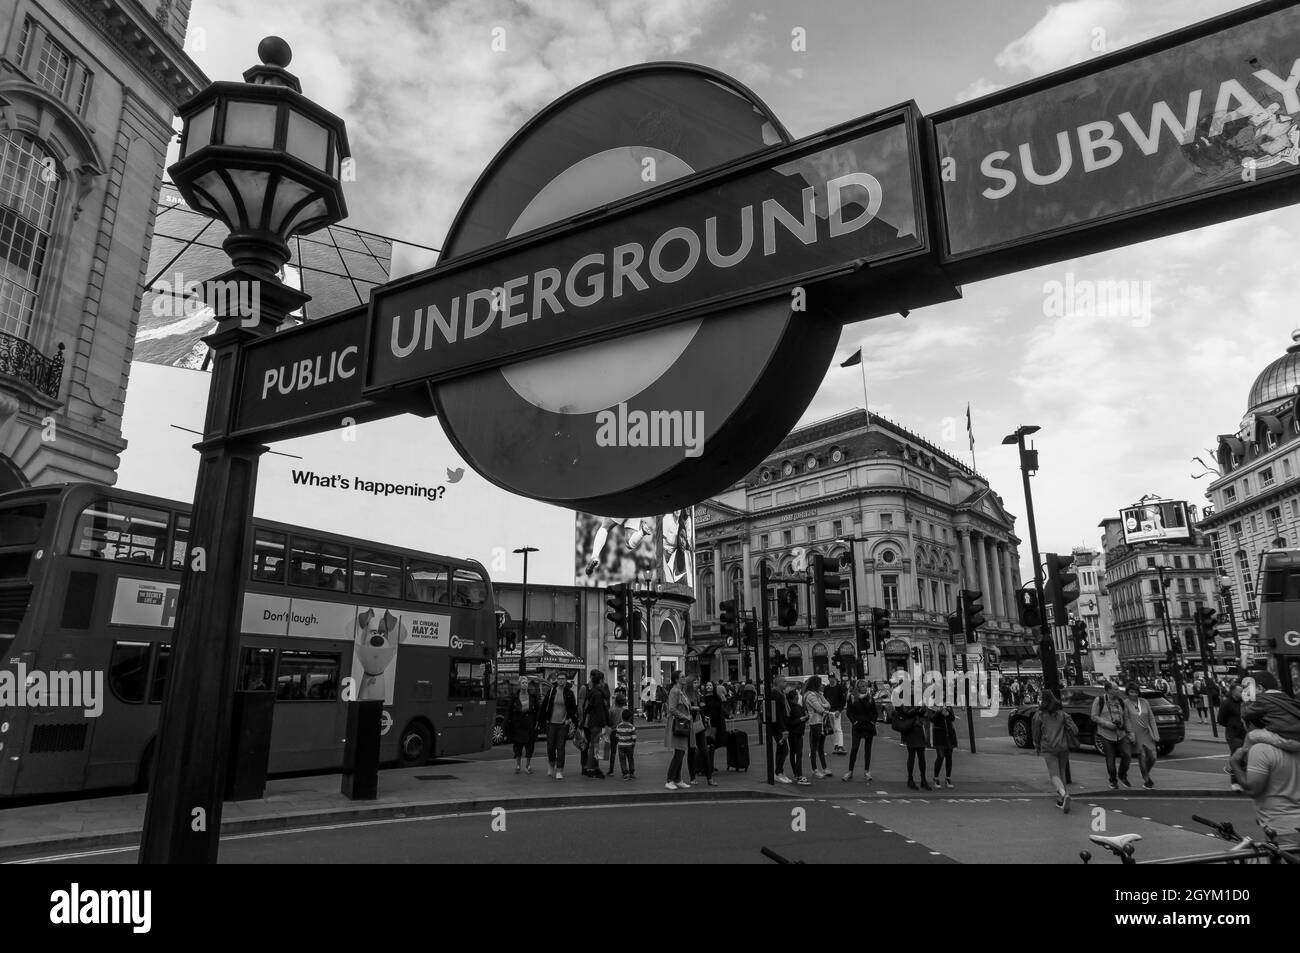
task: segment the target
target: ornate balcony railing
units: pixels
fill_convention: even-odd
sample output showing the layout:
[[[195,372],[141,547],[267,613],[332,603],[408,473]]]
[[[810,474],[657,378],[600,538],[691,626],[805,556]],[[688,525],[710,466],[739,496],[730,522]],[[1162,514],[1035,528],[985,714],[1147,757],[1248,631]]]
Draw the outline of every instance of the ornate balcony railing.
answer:
[[[56,354],[52,357],[45,356],[27,341],[0,331],[0,376],[7,376],[24,382],[52,400],[58,400],[64,366],[64,344],[58,344]]]

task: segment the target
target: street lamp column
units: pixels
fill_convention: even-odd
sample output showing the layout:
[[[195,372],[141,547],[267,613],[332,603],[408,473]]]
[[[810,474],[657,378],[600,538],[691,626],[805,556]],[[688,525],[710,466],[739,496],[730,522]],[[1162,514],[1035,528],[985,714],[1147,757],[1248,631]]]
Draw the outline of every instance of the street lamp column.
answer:
[[[526,674],[526,637],[528,617],[528,553],[539,551],[536,547],[525,546],[512,551],[516,554],[522,554],[524,558],[522,584],[522,611],[521,632],[519,640],[520,653],[519,666],[519,674],[522,681]]]

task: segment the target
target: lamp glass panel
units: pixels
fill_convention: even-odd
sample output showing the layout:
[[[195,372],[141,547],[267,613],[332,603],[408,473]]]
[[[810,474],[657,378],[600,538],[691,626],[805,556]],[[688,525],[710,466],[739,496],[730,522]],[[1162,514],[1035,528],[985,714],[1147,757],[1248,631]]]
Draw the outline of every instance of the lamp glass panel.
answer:
[[[225,145],[272,149],[275,145],[277,105],[273,103],[252,102],[232,99],[227,102],[223,141]]]
[[[232,218],[229,224],[233,230],[243,227],[260,228],[262,221],[262,212],[270,180],[270,172],[236,169],[226,170],[243,202],[247,219]]]
[[[301,232],[310,222],[320,219],[329,213],[324,198],[318,198],[304,208],[293,220],[292,232]]]
[[[285,175],[279,179],[272,203],[268,226],[270,230],[287,237],[291,234],[290,227],[293,223],[287,219],[293,207],[311,195],[313,190]]]
[[[329,134],[327,129],[305,115],[290,108],[287,127],[286,151],[321,171],[329,172],[328,150]]]
[[[211,143],[212,126],[215,109],[215,103],[209,105],[191,117],[185,129],[185,156]]]
[[[203,175],[194,182],[195,186],[208,194],[217,204],[217,208],[208,208],[205,204],[201,204],[198,210],[218,219],[229,226],[237,220],[237,208],[225,183],[215,171]]]

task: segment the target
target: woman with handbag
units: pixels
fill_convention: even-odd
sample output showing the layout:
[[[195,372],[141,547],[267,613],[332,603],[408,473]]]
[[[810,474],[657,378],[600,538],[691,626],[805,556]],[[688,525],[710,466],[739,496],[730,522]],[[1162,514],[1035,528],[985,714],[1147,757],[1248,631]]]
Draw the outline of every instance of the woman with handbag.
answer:
[[[957,744],[957,735],[955,725],[955,714],[952,706],[944,705],[935,708],[930,712],[932,745],[936,752],[936,758],[933,769],[934,786],[937,790],[941,786],[940,771],[943,766],[945,775],[942,785],[950,789],[954,787],[951,781],[951,774],[953,762],[953,753]]]
[[[867,783],[872,781],[870,770],[872,746],[876,732],[877,710],[869,684],[866,679],[859,679],[846,707],[846,713],[851,725],[851,744],[847,774],[842,777],[842,781],[851,781],[860,744],[864,744],[864,779]]]
[[[708,735],[711,728],[709,718],[705,716],[699,692],[699,680],[697,675],[688,675],[685,680],[685,690],[692,716],[693,759],[688,753],[687,764],[691,782],[696,784],[696,760],[700,765],[700,770],[704,775],[709,786],[718,786],[713,777],[712,759],[708,749]]]
[[[920,789],[932,790],[926,778],[926,736],[922,708],[909,705],[896,709],[893,726],[899,732],[902,743],[907,747],[907,787],[912,790],[919,789],[913,775],[918,761],[920,770]]]
[[[528,775],[532,773],[531,765],[537,733],[539,701],[536,697],[530,694],[528,683],[525,679],[521,679],[517,693],[511,700],[505,720],[505,732],[513,747],[513,752],[516,763],[515,774],[525,770]]]
[[[606,775],[600,770],[599,745],[604,732],[610,727],[610,692],[603,673],[597,669],[592,669],[582,708],[582,725],[586,733],[586,755],[583,765],[583,775],[592,779],[603,779]]]
[[[568,687],[565,674],[556,674],[554,682],[548,690],[539,709],[540,716],[546,719],[548,776],[554,776],[556,780],[562,780],[567,740],[571,733],[576,733],[578,715],[577,702],[572,689]]]
[[[815,675],[808,679],[805,687],[804,704],[808,719],[810,738],[810,760],[814,776],[820,779],[831,776],[826,764],[825,743],[828,734],[834,734],[829,702],[821,690],[822,684],[820,676]]]
[[[664,710],[665,722],[665,748],[673,752],[667,773],[666,788],[672,790],[691,787],[688,783],[681,781],[682,764],[692,740],[692,713],[684,688],[679,679],[679,673],[672,672],[672,687],[668,692]]]

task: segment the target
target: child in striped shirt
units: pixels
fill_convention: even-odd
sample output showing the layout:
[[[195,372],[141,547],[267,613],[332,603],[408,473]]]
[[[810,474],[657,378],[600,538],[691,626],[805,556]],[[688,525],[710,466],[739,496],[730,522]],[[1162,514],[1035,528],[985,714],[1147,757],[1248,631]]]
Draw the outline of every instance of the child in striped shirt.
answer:
[[[624,780],[633,780],[635,776],[635,764],[634,755],[637,731],[633,722],[633,713],[630,706],[622,711],[621,722],[615,729],[619,762]]]

